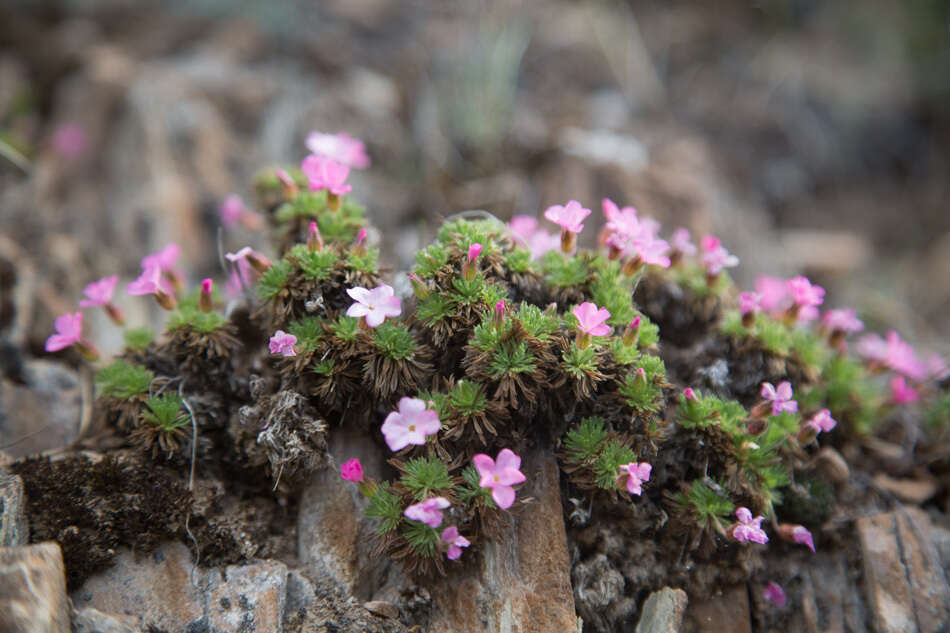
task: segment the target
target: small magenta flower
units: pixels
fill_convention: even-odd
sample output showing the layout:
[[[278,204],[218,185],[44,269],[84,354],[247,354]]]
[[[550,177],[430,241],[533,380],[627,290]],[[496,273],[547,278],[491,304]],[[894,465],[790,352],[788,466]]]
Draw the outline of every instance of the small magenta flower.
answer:
[[[93,361],[98,358],[98,353],[92,344],[82,339],[82,330],[83,312],[76,312],[63,314],[55,319],[54,324],[55,332],[46,340],[44,349],[48,352],[55,352],[73,346],[88,360]]]
[[[129,295],[136,296],[153,295],[157,303],[163,308],[167,310],[173,310],[177,303],[174,297],[166,288],[166,284],[162,278],[162,270],[153,263],[144,269],[139,278],[127,284],[126,291]]]
[[[649,232],[645,232],[638,237],[632,240],[629,247],[625,252],[631,256],[623,266],[623,272],[629,276],[635,273],[644,264],[654,265],[667,268],[671,265],[671,261],[667,254],[669,250],[669,244],[664,240],[657,238]]]
[[[398,410],[388,414],[382,426],[381,430],[390,449],[394,452],[398,451],[409,445],[424,445],[428,435],[436,434],[442,428],[437,412],[428,408],[423,399],[404,397],[398,401]]]
[[[503,322],[505,313],[505,301],[502,299],[497,302],[494,307],[493,313],[494,319],[494,324],[499,325]]]
[[[340,469],[341,476],[344,480],[355,483],[362,483],[364,480],[363,469],[360,461],[356,458],[352,458],[343,464]]]
[[[229,261],[236,264],[243,260],[252,266],[257,272],[262,274],[266,272],[272,265],[269,259],[248,246],[241,249],[234,253],[226,253],[225,258]]]
[[[496,461],[486,454],[476,454],[473,458],[473,462],[481,478],[479,486],[491,489],[492,498],[501,509],[509,509],[513,503],[516,495],[513,486],[521,483],[526,480],[525,476],[520,472],[521,458],[509,449],[505,448],[498,453]]]
[[[470,546],[470,541],[459,534],[457,526],[449,526],[444,529],[441,536],[443,542],[448,545],[446,555],[449,560],[456,560],[462,555],[462,548],[466,548]]]
[[[462,275],[465,280],[470,281],[474,279],[476,274],[476,262],[484,247],[479,243],[474,243],[469,246],[467,257],[462,266]]]
[[[213,307],[213,282],[211,278],[202,279],[201,290],[199,298],[199,307],[202,312],[210,312]]]
[[[679,258],[683,256],[691,256],[697,254],[697,249],[696,245],[692,243],[689,230],[681,227],[676,229],[673,234],[671,240],[671,244],[675,258]]]
[[[784,607],[787,603],[787,598],[785,593],[781,586],[773,581],[768,583],[768,584],[763,592],[763,596],[769,601],[780,608]]]
[[[768,382],[763,382],[760,394],[763,398],[771,402],[772,408],[772,415],[779,415],[782,411],[795,412],[798,410],[798,401],[792,400],[793,392],[791,385],[788,381],[783,381],[776,387]]]
[[[638,496],[642,494],[642,483],[649,480],[652,469],[652,465],[646,462],[638,463],[633,462],[619,466],[620,473],[618,477],[618,484],[624,485],[624,479],[627,490],[631,493]]]
[[[771,314],[774,316],[782,313],[793,304],[788,291],[787,282],[777,277],[765,275],[759,275],[756,280],[755,287],[760,299],[760,305],[762,310]]]
[[[86,298],[79,301],[79,307],[94,307],[99,306],[103,307],[107,314],[113,322],[120,326],[124,324],[124,316],[120,308],[113,303],[113,299],[114,291],[119,279],[118,275],[112,275],[86,285],[83,292]]]
[[[683,394],[684,398],[688,401],[693,401],[698,399],[693,389],[689,387],[684,389]]]
[[[352,317],[359,317],[368,327],[375,328],[382,324],[387,317],[398,317],[401,313],[401,302],[399,298],[394,296],[394,291],[392,287],[386,284],[382,284],[371,290],[360,287],[348,289],[347,294],[356,301],[347,310],[346,315]]]
[[[610,316],[610,312],[604,307],[599,308],[594,304],[590,302],[585,302],[574,308],[572,312],[578,320],[577,346],[584,350],[590,345],[592,336],[604,336],[609,334],[611,330],[610,326],[606,322]]]
[[[591,213],[590,209],[584,208],[577,200],[571,200],[565,205],[554,205],[548,208],[544,213],[545,218],[561,227],[561,247],[563,252],[570,253],[574,251],[576,244],[576,235],[584,229],[583,221]]]
[[[648,227],[644,225],[633,207],[619,208],[611,199],[603,198],[602,203],[602,209],[606,222],[602,236],[604,244],[609,247],[609,255],[611,259],[617,259],[630,242],[644,234],[649,232]]]
[[[897,332],[893,330],[887,333],[886,340],[875,334],[869,334],[862,337],[858,342],[858,353],[874,363],[888,367],[914,380],[920,381],[926,379],[928,372],[928,368],[917,356],[913,348],[901,339]]]
[[[443,520],[443,516],[442,511],[450,506],[450,502],[443,497],[433,497],[407,507],[403,514],[408,518],[419,521],[427,525],[432,528],[436,528],[440,526]]]
[[[325,189],[334,196],[340,196],[348,194],[353,188],[346,182],[351,168],[325,156],[311,154],[304,159],[301,165],[301,169],[308,178],[310,190],[317,191]]]
[[[739,507],[735,512],[738,522],[732,526],[731,530],[732,536],[736,541],[741,542],[751,541],[756,543],[763,544],[767,543],[769,540],[765,532],[760,527],[764,517],[760,516],[753,518],[751,511],[745,507]]]
[[[829,409],[822,409],[808,420],[805,424],[817,434],[823,432],[829,432],[835,427],[837,423],[832,417]]]
[[[293,357],[297,355],[294,347],[297,342],[296,336],[287,333],[282,330],[277,330],[273,336],[269,339],[269,349],[271,354],[276,355],[280,355],[286,357]]]
[[[891,401],[895,404],[899,405],[912,403],[920,400],[920,394],[912,387],[908,385],[903,375],[896,374],[891,377],[889,383],[891,394]]]
[[[738,266],[739,262],[738,257],[729,253],[722,245],[720,239],[710,235],[706,235],[701,239],[700,243],[702,250],[702,261],[707,273],[707,278],[713,281],[720,275],[725,268]]]
[[[806,278],[801,275],[787,281],[788,293],[792,300],[793,304],[790,309],[789,316],[801,322],[809,322],[815,320],[819,313],[817,308],[822,304],[825,291],[822,287],[813,284]]]
[[[740,292],[738,297],[740,313],[744,315],[751,313],[754,314],[761,310],[761,297],[758,293],[752,292]]]
[[[808,529],[801,525],[796,525],[792,531],[792,538],[795,543],[806,545],[814,554],[816,551],[811,533]]]
[[[305,144],[312,153],[325,156],[350,167],[361,169],[370,166],[370,160],[366,152],[365,145],[362,140],[350,136],[343,132],[332,134],[324,133],[317,131],[312,131],[306,138]]]

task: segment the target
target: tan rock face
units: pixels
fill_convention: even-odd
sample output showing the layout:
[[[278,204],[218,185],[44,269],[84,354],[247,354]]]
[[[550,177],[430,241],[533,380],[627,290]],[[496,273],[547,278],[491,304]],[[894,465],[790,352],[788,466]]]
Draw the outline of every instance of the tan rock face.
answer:
[[[636,633],[679,633],[688,602],[687,595],[683,590],[665,587],[651,594],[644,603],[641,616],[636,629]]]
[[[0,473],[0,546],[25,545],[29,539],[29,531],[25,508],[26,501],[24,495],[22,479],[18,476]]]
[[[0,631],[7,633],[70,633],[71,629],[65,586],[65,573],[60,546],[55,543],[43,543],[34,545],[0,547]]]
[[[683,630],[687,632],[704,633],[751,633],[751,623],[748,590],[747,585],[743,584],[724,588],[719,594],[706,597],[695,597],[689,601],[686,611],[686,619]]]

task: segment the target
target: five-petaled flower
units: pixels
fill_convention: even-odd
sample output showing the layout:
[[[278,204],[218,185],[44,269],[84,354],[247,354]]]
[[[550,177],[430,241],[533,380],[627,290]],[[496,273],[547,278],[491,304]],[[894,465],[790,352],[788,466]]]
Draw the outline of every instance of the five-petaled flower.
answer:
[[[404,397],[398,401],[398,410],[388,414],[381,428],[387,444],[392,451],[398,451],[409,445],[424,445],[427,436],[437,433],[441,427],[441,423],[435,410],[428,409],[423,399]]]
[[[740,263],[738,257],[729,253],[722,245],[720,239],[710,235],[702,237],[700,243],[702,251],[702,261],[708,277],[715,279],[722,272],[724,268],[737,266]]]
[[[764,518],[762,515],[753,518],[751,511],[745,507],[738,507],[735,513],[739,521],[731,527],[732,536],[735,540],[741,542],[750,541],[761,544],[767,543],[769,539],[760,526]]]
[[[591,213],[590,209],[584,208],[577,200],[571,200],[565,205],[552,205],[544,213],[545,218],[561,227],[561,250],[565,253],[572,253],[576,245],[576,235],[584,229],[583,220]]]
[[[86,298],[79,300],[79,307],[92,307],[99,306],[103,307],[109,316],[117,325],[124,325],[124,316],[122,312],[113,302],[113,297],[115,288],[119,279],[118,275],[112,275],[101,279],[86,285],[83,292]]]
[[[361,483],[364,481],[363,470],[361,463],[358,458],[351,458],[342,465],[340,469],[341,476],[344,480],[356,483]]]
[[[763,592],[763,596],[778,607],[781,608],[785,606],[787,602],[787,597],[782,587],[773,581],[770,581]]]
[[[610,327],[606,322],[610,316],[610,312],[604,307],[599,308],[593,303],[589,302],[585,302],[574,308],[572,312],[578,320],[578,328],[586,334],[594,336],[604,336],[610,333]]]
[[[294,347],[297,342],[297,337],[278,329],[269,341],[269,350],[271,354],[287,357],[292,357],[296,356],[296,351]]]
[[[822,409],[808,420],[805,424],[813,430],[816,434],[822,432],[829,432],[835,427],[837,423],[832,417],[829,409]]]
[[[505,448],[498,453],[496,461],[486,454],[476,454],[473,458],[473,462],[480,476],[479,486],[491,489],[492,498],[501,509],[508,509],[513,504],[515,497],[514,485],[524,482],[526,478],[520,471],[521,458],[509,449]]]
[[[304,159],[301,165],[301,169],[308,179],[311,190],[316,191],[326,189],[331,194],[338,196],[346,195],[353,189],[346,181],[349,175],[350,167],[325,156],[321,155],[311,154]]]
[[[174,309],[176,302],[162,277],[162,271],[160,267],[154,263],[152,263],[144,269],[139,278],[129,283],[126,287],[126,292],[130,295],[134,296],[153,295],[160,306],[167,310]]]
[[[822,287],[812,284],[806,277],[797,276],[786,282],[788,293],[793,302],[792,313],[800,322],[808,322],[817,318],[819,313],[817,307],[823,303],[825,291]]]
[[[697,246],[691,242],[691,236],[689,230],[681,227],[675,230],[671,238],[671,245],[675,253],[681,256],[691,256],[697,253]]]
[[[48,352],[56,352],[71,346],[79,342],[81,338],[83,314],[82,312],[77,312],[73,313],[67,313],[58,317],[54,323],[54,327],[57,332],[53,334],[46,340],[45,349]]]
[[[642,483],[649,480],[652,469],[652,465],[646,462],[637,463],[632,462],[619,466],[618,484],[625,485],[629,493],[640,496],[642,493]]]
[[[385,283],[371,290],[360,287],[349,288],[346,293],[357,302],[347,309],[346,315],[350,317],[360,317],[368,327],[374,328],[382,324],[387,317],[398,317],[401,313],[401,302],[399,298],[394,296],[394,291],[392,287]]]
[[[450,506],[450,502],[445,497],[433,497],[407,507],[403,514],[408,518],[419,521],[427,525],[432,528],[436,528],[440,526],[443,520],[443,516],[442,511]]]
[[[462,555],[462,548],[466,548],[470,545],[470,541],[459,534],[457,526],[448,526],[443,531],[441,537],[443,542],[448,545],[446,555],[449,560],[456,560]]]
[[[876,334],[869,334],[862,337],[858,342],[858,353],[871,361],[888,367],[914,380],[924,380],[929,372],[928,367],[917,356],[913,348],[901,339],[897,332],[892,330],[888,332],[885,340]]]
[[[788,381],[783,381],[776,387],[768,382],[763,382],[760,394],[765,399],[771,402],[773,415],[778,415],[784,411],[791,412],[796,412],[798,409],[798,402],[792,399],[793,393],[791,385]]]
[[[175,243],[169,243],[157,252],[147,255],[141,260],[141,264],[142,268],[157,267],[163,272],[168,273],[174,273],[175,269],[175,263],[180,253],[180,247]]]
[[[312,153],[325,156],[345,165],[359,169],[369,167],[370,160],[366,152],[365,145],[362,140],[350,136],[343,132],[332,134],[313,131],[306,137],[305,144]]]

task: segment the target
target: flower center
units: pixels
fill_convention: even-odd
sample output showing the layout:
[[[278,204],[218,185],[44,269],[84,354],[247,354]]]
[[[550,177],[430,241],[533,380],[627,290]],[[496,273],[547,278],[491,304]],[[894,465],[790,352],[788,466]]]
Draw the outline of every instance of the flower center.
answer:
[[[499,478],[497,474],[493,476],[494,480],[494,482],[498,483],[499,482]]]
[[[415,425],[411,425],[408,427],[410,432],[415,432],[416,428],[416,426]]]

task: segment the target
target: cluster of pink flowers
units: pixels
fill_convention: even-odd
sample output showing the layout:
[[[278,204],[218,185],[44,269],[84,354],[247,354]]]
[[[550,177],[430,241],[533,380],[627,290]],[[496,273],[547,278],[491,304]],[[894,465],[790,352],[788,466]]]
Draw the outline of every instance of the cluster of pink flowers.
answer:
[[[383,323],[387,317],[393,318],[401,315],[401,300],[394,295],[394,289],[385,283],[371,290],[360,287],[349,288],[346,293],[356,302],[347,309],[346,316],[355,317],[361,319],[361,324],[373,328],[377,327]]]
[[[602,202],[602,211],[606,219],[603,240],[611,259],[626,259],[624,271],[631,274],[646,264],[667,268],[671,265],[669,243],[657,236],[661,225],[650,217],[639,217],[635,209],[629,206],[620,208],[612,201],[605,198]],[[686,236],[688,242],[688,232]]]
[[[787,280],[765,275],[757,277],[755,292],[744,292],[739,294],[740,312],[744,315],[749,314],[753,316],[759,312],[764,312],[774,317],[805,323],[816,320],[819,315],[818,307],[823,303],[825,292],[823,288],[810,282],[807,278],[800,276]],[[826,316],[834,327],[844,332],[856,331],[864,326],[855,317],[853,311],[829,311]]]
[[[723,246],[720,239],[710,235],[705,235],[700,242],[702,262],[706,270],[707,277],[711,279],[716,279],[722,273],[725,268],[736,267],[739,263],[739,258],[729,253],[727,249]]]
[[[537,219],[526,215],[518,215],[513,217],[509,224],[509,228],[513,235],[523,243],[531,254],[531,259],[536,260],[546,253],[559,248],[560,242],[560,237],[541,228]]]

